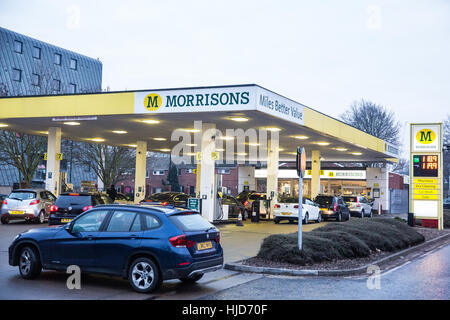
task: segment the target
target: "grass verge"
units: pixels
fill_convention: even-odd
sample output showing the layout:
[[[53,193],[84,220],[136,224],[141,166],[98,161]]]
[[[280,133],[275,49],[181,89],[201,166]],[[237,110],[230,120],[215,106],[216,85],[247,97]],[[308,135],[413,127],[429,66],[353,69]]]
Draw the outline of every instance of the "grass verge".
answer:
[[[339,223],[331,223],[307,233],[303,233],[303,249],[300,253],[298,249],[298,240],[297,233],[272,235],[264,239],[257,257],[263,259],[272,261],[302,265],[306,265],[328,261],[333,261],[343,259],[367,257],[373,252],[386,251],[390,252],[400,250],[421,243],[425,240],[423,236],[405,223],[394,219],[376,217],[371,219],[351,219],[350,221]]]

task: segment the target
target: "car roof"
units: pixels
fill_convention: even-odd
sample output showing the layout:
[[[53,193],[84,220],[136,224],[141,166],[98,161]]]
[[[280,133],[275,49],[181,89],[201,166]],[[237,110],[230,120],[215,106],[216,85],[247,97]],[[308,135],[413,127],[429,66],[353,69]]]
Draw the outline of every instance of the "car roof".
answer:
[[[152,209],[152,211],[156,211],[160,213],[164,214],[168,216],[177,214],[185,212],[192,212],[199,213],[198,211],[192,210],[185,208],[171,206],[169,205],[165,206],[153,204],[143,204],[139,205],[123,204],[105,204],[103,205],[98,205],[94,208],[116,208],[139,209]]]
[[[44,189],[28,189],[24,188],[26,189],[17,189],[10,191],[13,192],[34,192],[47,191]]]
[[[99,194],[97,193],[81,192],[62,192],[64,193],[60,193],[60,195],[64,195],[79,196],[90,196],[95,194]]]

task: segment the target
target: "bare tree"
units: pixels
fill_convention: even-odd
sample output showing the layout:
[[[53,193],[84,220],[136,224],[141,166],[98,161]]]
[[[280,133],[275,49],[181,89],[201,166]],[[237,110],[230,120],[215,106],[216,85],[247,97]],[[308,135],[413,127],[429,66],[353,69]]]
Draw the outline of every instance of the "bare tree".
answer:
[[[369,101],[363,100],[353,102],[349,110],[341,114],[340,118],[348,124],[356,128],[393,144],[400,145],[400,124],[397,120],[394,113],[388,110],[383,106]]]
[[[446,192],[446,196],[449,197],[450,195],[450,140],[450,116],[449,114],[445,120],[444,119],[443,126],[443,143],[445,147],[444,149],[443,156],[443,160],[444,192]]]
[[[112,146],[88,143],[81,143],[77,149],[73,151],[76,161],[92,169],[96,173],[103,183],[105,187],[109,187],[112,184],[114,184],[123,179],[130,171],[134,170],[135,161],[135,151],[129,148],[117,146]]]
[[[0,131],[0,162],[6,164],[13,166],[18,169],[20,176],[22,176],[28,187],[31,186],[32,181],[40,161],[41,161],[46,148],[47,140],[45,137],[27,134],[23,134],[7,131]]]

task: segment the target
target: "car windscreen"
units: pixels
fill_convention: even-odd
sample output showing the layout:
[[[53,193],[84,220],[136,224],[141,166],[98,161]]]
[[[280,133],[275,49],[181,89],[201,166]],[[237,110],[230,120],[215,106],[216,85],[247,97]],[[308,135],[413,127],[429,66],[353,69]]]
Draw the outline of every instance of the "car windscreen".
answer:
[[[250,200],[265,200],[266,198],[266,196],[265,195],[257,194],[251,194],[249,197]]]
[[[238,200],[243,200],[247,199],[249,192],[243,192],[239,194],[236,198]]]
[[[192,214],[182,214],[172,215],[168,218],[181,230],[185,232],[196,231],[206,230],[215,227],[199,214],[196,213]]]
[[[357,197],[348,196],[344,196],[343,198],[345,202],[358,202],[357,199]]]
[[[284,197],[280,198],[279,202],[282,203],[298,203],[299,201],[299,199],[295,197]]]
[[[60,195],[57,199],[55,203],[56,207],[66,208],[70,206],[71,207],[78,207],[78,206],[82,207],[92,205],[91,200],[91,196],[89,195],[76,195],[78,196],[70,195]]]
[[[316,196],[315,202],[319,204],[322,207],[328,207],[332,205],[333,201],[333,197],[323,196],[318,196],[317,198]]]
[[[148,200],[159,201],[165,201],[169,200],[172,196],[172,194],[168,194],[162,193],[161,194],[157,194],[151,195],[148,199]]]
[[[30,191],[14,191],[7,197],[11,199],[24,200],[35,199],[36,197],[36,192]]]

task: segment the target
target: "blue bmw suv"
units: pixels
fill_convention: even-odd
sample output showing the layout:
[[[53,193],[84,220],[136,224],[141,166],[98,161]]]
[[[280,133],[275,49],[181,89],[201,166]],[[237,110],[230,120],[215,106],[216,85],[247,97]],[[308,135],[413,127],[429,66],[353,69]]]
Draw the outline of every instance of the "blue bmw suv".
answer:
[[[16,236],[9,248],[9,265],[18,266],[21,276],[26,279],[33,279],[39,276],[41,269],[64,270],[71,265],[77,265],[84,273],[97,273],[123,277],[128,280],[133,289],[138,292],[147,293],[156,290],[164,280],[179,279],[185,282],[194,282],[200,279],[204,273],[220,269],[223,265],[223,250],[220,244],[220,232],[197,212],[190,210],[165,206],[129,205],[100,205],[85,212],[66,225],[55,227],[32,229]]]

